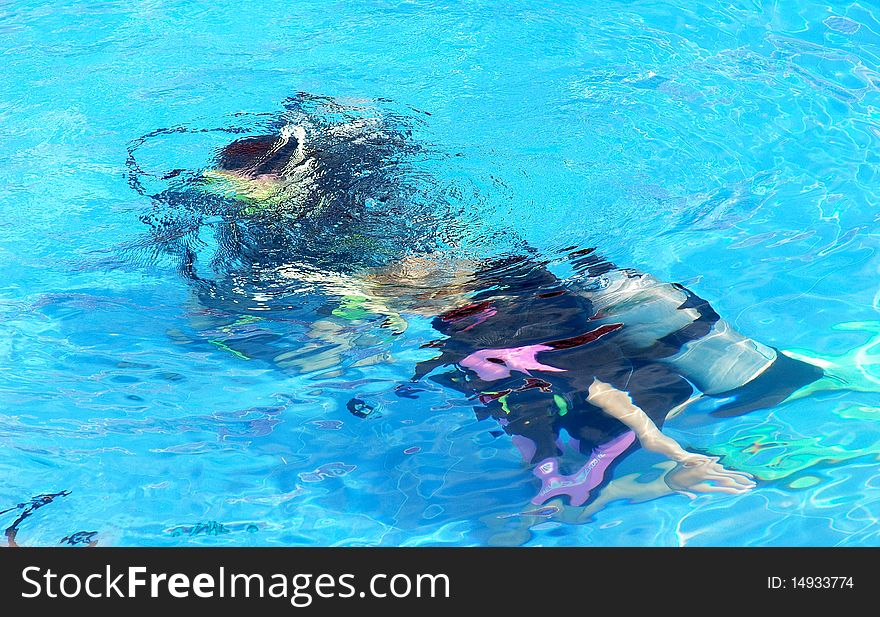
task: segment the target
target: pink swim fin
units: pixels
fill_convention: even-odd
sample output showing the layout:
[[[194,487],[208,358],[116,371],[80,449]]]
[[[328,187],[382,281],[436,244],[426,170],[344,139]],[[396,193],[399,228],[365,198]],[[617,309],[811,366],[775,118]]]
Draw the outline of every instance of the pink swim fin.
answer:
[[[579,506],[586,502],[592,490],[602,483],[606,471],[613,461],[625,451],[635,440],[635,434],[630,430],[613,440],[594,449],[588,462],[577,473],[567,476],[559,473],[558,458],[547,458],[535,467],[532,473],[543,482],[538,494],[531,500],[536,505],[540,505],[552,498],[565,495],[569,496],[571,506]]]

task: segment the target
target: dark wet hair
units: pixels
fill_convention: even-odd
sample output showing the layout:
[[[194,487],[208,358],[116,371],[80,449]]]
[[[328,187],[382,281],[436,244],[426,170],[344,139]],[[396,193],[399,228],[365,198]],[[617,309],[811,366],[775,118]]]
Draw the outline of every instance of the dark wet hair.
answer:
[[[292,134],[283,146],[279,137],[270,135],[257,136],[238,139],[228,144],[221,150],[218,160],[218,166],[221,170],[244,172],[255,175],[280,173],[296,151],[300,144]]]

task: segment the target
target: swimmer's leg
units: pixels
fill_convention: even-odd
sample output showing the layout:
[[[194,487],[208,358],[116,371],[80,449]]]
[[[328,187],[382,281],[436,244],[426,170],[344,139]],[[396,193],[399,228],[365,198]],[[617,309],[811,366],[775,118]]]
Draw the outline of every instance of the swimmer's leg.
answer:
[[[776,360],[763,372],[739,388],[702,397],[688,402],[671,413],[677,415],[686,407],[718,417],[738,416],[759,409],[767,409],[812,395],[818,392],[841,391],[880,392],[880,322],[851,322],[835,325],[834,329],[866,332],[869,336],[865,343],[839,355],[821,355],[802,349],[778,351]]]
[[[730,417],[739,416],[760,409],[769,409],[788,401],[796,394],[813,386],[817,382],[826,378],[823,368],[791,357],[780,351],[771,365],[765,370],[744,385],[725,392],[708,394],[696,407],[715,417]]]
[[[775,350],[743,335],[721,318],[708,302],[681,285],[661,282],[649,275],[624,271],[607,275],[611,282],[607,288],[592,289],[573,286],[574,291],[589,300],[593,310],[599,311],[591,319],[599,323],[608,322],[622,323],[624,327],[615,340],[627,354],[648,358],[665,364],[695,385],[700,391],[710,394],[732,390],[748,383],[773,363],[776,357]]]
[[[832,359],[817,357],[801,350],[782,350],[777,353],[776,360],[763,372],[741,386],[732,390],[710,394],[698,393],[671,409],[666,419],[677,417],[684,412],[709,414],[715,417],[733,417],[764,409],[769,409],[819,392],[848,390],[871,392],[880,391],[880,380],[867,370],[867,366],[878,365],[880,358],[869,363],[848,363],[841,361],[840,357]],[[863,349],[852,356],[864,355]],[[880,336],[873,344],[880,345]]]
[[[760,409],[767,409],[824,391],[851,391],[880,392],[880,376],[874,373],[880,365],[880,324],[861,324],[844,324],[845,329],[865,329],[873,327],[871,339],[862,346],[838,356],[820,357],[801,350],[780,351],[770,367],[742,386],[726,392],[715,393],[703,397],[692,405],[692,410],[702,411],[716,417],[729,417],[742,415]]]
[[[867,322],[847,322],[833,326],[834,330],[861,331],[868,335],[866,342],[841,354],[835,355],[820,355],[808,350],[796,349],[781,351],[788,357],[820,368],[824,373],[822,377],[792,393],[786,401],[794,400],[808,396],[816,392],[845,390],[863,392],[880,392],[880,320]]]

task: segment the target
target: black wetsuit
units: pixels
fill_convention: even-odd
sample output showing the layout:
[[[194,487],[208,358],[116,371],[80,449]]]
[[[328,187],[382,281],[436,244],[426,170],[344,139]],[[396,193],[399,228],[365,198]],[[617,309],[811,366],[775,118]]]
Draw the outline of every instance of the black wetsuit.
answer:
[[[477,276],[481,288],[488,290],[473,296],[473,303],[434,318],[434,328],[448,337],[432,344],[443,349],[440,357],[417,366],[416,378],[432,373],[431,379],[472,396],[479,416],[497,418],[509,434],[528,438],[537,446],[532,461],[537,462],[559,454],[556,442],[561,429],[579,441],[581,451],[586,453],[629,430],[623,424],[587,401],[589,386],[597,379],[629,394],[631,399],[660,427],[671,409],[686,400],[693,391],[692,385],[668,367],[644,356],[628,357],[614,341],[617,326],[601,327],[589,319],[594,313],[589,301],[567,289],[559,279],[542,266],[523,259],[494,264]],[[461,362],[479,350],[518,348],[542,344],[553,348],[539,352],[536,358],[540,363],[563,370],[559,372],[536,369],[526,372],[510,370],[508,375],[498,379],[482,379],[478,371],[462,367]],[[488,361],[506,369],[504,360],[489,357]],[[434,370],[442,366],[453,368],[445,371]]]
[[[590,301],[576,293],[542,265],[525,257],[488,264],[476,277],[480,292],[473,296],[473,303],[434,318],[433,327],[447,337],[431,345],[443,349],[440,356],[417,366],[416,379],[432,373],[432,380],[473,396],[478,416],[497,418],[509,434],[529,438],[536,446],[533,463],[559,454],[556,441],[562,429],[580,441],[580,449],[585,453],[627,431],[624,425],[587,401],[589,386],[597,379],[627,393],[660,428],[669,412],[692,395],[693,386],[662,359],[678,353],[684,345],[708,335],[720,317],[709,303],[681,285],[676,285],[687,297],[679,309],[695,309],[700,317],[647,348],[631,348],[617,330],[627,327],[621,324],[600,325],[592,319],[594,311]],[[778,404],[800,388],[822,377],[822,369],[777,352],[777,359],[761,375],[741,387],[704,398],[696,408],[720,417],[739,415]],[[538,369],[525,372],[514,369],[500,379],[485,380],[472,368],[464,368],[461,363],[479,350],[501,350],[541,344],[553,346],[534,357],[541,364],[565,370],[561,373]],[[599,275],[614,268],[607,262],[594,259],[589,264]],[[505,367],[505,360],[483,354],[486,361]],[[435,370],[442,366],[453,368],[442,372]]]

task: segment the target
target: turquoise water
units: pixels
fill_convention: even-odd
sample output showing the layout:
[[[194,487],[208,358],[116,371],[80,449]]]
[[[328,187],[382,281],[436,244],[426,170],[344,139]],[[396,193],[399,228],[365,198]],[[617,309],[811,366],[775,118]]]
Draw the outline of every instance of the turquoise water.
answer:
[[[877,248],[880,126],[880,13],[869,4],[747,2],[384,2],[208,3],[174,0],[124,3],[14,2],[0,7],[0,272],[0,512],[5,529],[37,495],[67,491],[22,521],[15,541],[24,545],[54,545],[82,530],[101,545],[878,545],[880,402],[874,338],[880,334]],[[538,485],[510,442],[490,421],[478,422],[463,397],[432,385],[415,400],[392,392],[430,352],[419,347],[434,336],[427,320],[414,320],[402,336],[383,339],[367,327],[349,333],[360,356],[347,355],[341,365],[296,372],[235,354],[214,343],[222,330],[171,261],[138,254],[152,200],[130,187],[128,153],[139,137],[167,127],[207,128],[237,126],[255,114],[271,114],[298,91],[417,116],[416,139],[455,156],[436,163],[436,189],[458,188],[454,201],[479,223],[472,243],[503,244],[479,230],[503,227],[549,255],[566,246],[596,246],[610,259],[689,286],[746,335],[783,349],[797,349],[860,370],[859,389],[813,395],[768,411],[718,422],[670,421],[665,430],[687,447],[721,456],[726,466],[755,473],[759,486],[744,495],[663,495],[654,490],[661,458],[639,451],[614,471],[622,489],[594,510],[571,508],[523,516]],[[228,136],[186,131],[137,151],[156,169],[198,168]],[[377,407],[382,417],[356,419],[344,406],[355,395]],[[269,325],[275,332],[296,328],[280,317]],[[378,363],[354,367],[356,360],[378,355]]]

